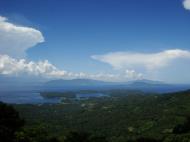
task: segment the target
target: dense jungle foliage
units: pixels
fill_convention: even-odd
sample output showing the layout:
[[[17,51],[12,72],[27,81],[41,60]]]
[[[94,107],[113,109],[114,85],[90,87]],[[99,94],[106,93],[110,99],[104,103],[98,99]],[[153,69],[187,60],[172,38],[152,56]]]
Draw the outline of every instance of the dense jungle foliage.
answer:
[[[166,94],[150,94],[135,92],[137,93],[130,93],[126,91],[116,90],[108,97],[100,98],[92,98],[68,103],[54,104],[24,105],[17,105],[9,106],[1,103],[0,108],[0,136],[10,135],[10,138],[17,142],[190,142],[190,91]],[[24,126],[23,119],[26,121]],[[20,118],[17,112],[19,112]]]

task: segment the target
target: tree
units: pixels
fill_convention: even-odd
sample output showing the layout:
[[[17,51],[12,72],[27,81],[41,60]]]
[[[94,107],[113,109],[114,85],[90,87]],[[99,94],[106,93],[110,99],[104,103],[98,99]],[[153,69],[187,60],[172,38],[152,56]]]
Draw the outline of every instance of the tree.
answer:
[[[66,140],[65,138],[64,142],[107,142],[106,138],[102,136],[93,136],[89,133],[81,132],[71,132],[66,136]]]
[[[50,135],[46,127],[47,126],[43,124],[39,124],[36,126],[34,126],[30,128],[25,128],[21,131],[18,132],[16,136],[16,142],[59,142],[59,140],[55,137]]]
[[[146,138],[142,137],[142,138],[137,139],[137,142],[161,142],[161,140],[159,140],[152,138]]]
[[[90,140],[90,135],[88,133],[80,132],[70,132],[67,136],[64,142],[90,142],[90,141],[89,138]]]
[[[0,103],[0,140],[3,142],[11,142],[13,141],[15,136],[15,132],[19,130],[24,124],[24,122],[20,117],[18,113],[12,106],[5,104],[1,102]]]
[[[187,117],[185,122],[183,124],[179,124],[174,127],[173,132],[175,134],[181,134],[190,132],[190,117]]]

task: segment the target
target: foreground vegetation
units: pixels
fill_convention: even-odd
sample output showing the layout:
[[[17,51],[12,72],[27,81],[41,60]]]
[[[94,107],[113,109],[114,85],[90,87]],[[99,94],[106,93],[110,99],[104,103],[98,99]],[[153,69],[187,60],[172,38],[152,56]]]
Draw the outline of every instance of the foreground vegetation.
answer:
[[[82,100],[64,104],[54,104],[32,105],[14,105],[14,107],[19,113],[21,117],[17,119],[20,120],[25,119],[25,125],[19,125],[19,127],[14,133],[14,141],[21,142],[54,142],[58,141],[63,142],[190,142],[190,91],[186,91],[177,93],[160,95],[158,94],[146,94],[138,92],[139,91],[132,92],[120,90],[114,91],[110,92],[110,97],[107,97],[99,99],[93,98],[86,100]],[[1,132],[2,130],[2,126],[0,126]],[[0,125],[4,125],[1,122]]]

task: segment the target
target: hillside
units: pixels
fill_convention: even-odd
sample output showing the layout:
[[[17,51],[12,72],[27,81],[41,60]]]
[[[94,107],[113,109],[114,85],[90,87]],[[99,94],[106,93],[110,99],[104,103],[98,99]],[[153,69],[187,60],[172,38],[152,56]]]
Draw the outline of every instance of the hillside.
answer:
[[[174,130],[179,127],[183,129],[183,124],[186,124],[190,114],[190,90],[181,92],[171,93],[161,95],[149,94],[143,94],[135,93],[127,95],[122,91],[112,91],[112,97],[100,99],[93,99],[83,100],[78,102],[66,104],[48,105],[15,105],[15,107],[26,120],[28,127],[33,127],[41,124],[48,129],[49,133],[56,135],[60,137],[64,134],[66,134],[70,131],[81,131],[90,132],[96,135],[103,135],[107,137],[111,141],[116,142],[120,142],[141,137],[147,137],[162,140],[160,141],[173,142],[174,138],[177,142],[183,139],[190,139],[190,127],[185,131],[177,133],[178,131],[174,133]]]

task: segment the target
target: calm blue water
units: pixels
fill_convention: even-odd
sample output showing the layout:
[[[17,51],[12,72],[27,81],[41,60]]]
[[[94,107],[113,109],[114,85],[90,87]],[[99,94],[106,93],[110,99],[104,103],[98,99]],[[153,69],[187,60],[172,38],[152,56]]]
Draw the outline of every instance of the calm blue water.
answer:
[[[44,98],[39,94],[41,93],[31,92],[0,92],[0,101],[7,103],[14,104],[34,104],[51,103],[59,103],[60,101],[60,99],[59,98],[55,98],[51,99]]]
[[[34,92],[0,92],[0,101],[7,103],[14,104],[41,104],[48,103],[52,104],[59,103],[61,102],[61,98],[45,98],[40,95],[40,93]],[[108,95],[101,93],[79,93],[77,94],[76,95],[76,100],[82,100],[92,98],[94,98],[107,97]]]

